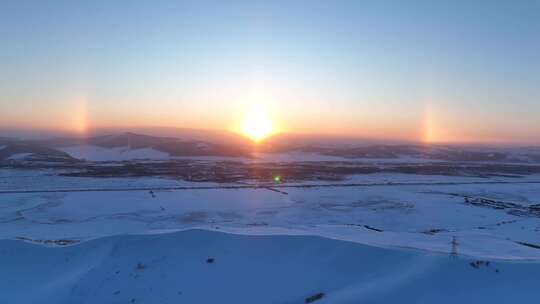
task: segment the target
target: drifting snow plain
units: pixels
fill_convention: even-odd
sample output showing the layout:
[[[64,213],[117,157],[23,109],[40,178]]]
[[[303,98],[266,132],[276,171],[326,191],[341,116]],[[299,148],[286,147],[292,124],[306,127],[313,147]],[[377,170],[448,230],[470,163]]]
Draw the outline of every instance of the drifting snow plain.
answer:
[[[538,217],[518,214],[507,208],[495,208],[468,204],[465,198],[483,198],[516,204],[525,209],[540,202],[540,175],[517,178],[492,177],[487,178],[382,174],[351,176],[344,183],[364,183],[366,185],[301,188],[273,186],[253,189],[222,189],[219,184],[203,184],[210,188],[157,191],[128,189],[195,186],[202,184],[159,178],[84,178],[59,176],[53,171],[0,170],[0,191],[27,190],[86,190],[82,192],[3,193],[0,199],[0,303],[303,303],[311,301],[329,303],[518,303],[539,298],[540,250],[533,245],[540,244],[540,221]],[[105,191],[120,188],[124,191]]]
[[[359,244],[309,236],[243,236],[196,230],[168,234],[117,236],[98,239],[75,246],[60,248],[49,248],[13,241],[3,241],[0,256],[3,265],[0,281],[4,290],[0,296],[2,303],[305,303],[320,297],[320,303],[524,303],[537,298],[537,287],[540,264],[499,261],[476,267],[470,267],[471,259],[455,258],[430,253],[372,247]]]

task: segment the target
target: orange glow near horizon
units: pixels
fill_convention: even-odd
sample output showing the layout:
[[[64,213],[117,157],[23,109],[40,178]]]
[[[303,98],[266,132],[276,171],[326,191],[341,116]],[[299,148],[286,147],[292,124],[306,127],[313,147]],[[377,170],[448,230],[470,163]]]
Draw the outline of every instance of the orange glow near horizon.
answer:
[[[441,140],[438,136],[436,130],[435,122],[433,117],[434,115],[431,104],[426,104],[425,107],[423,115],[422,132],[422,141],[426,143],[431,143],[436,142]]]
[[[523,122],[519,124],[499,120],[472,109],[467,110],[467,115],[444,104],[444,96],[437,96],[424,99],[422,106],[403,112],[396,112],[390,115],[390,109],[373,106],[338,107],[315,103],[313,106],[297,107],[285,102],[286,98],[275,94],[264,94],[264,89],[260,88],[245,96],[230,96],[231,102],[224,106],[218,102],[194,103],[187,108],[174,103],[162,108],[145,105],[133,108],[118,107],[117,103],[100,107],[96,106],[98,102],[85,92],[67,96],[56,104],[24,104],[10,112],[0,110],[0,131],[21,130],[68,134],[64,136],[86,136],[99,129],[107,129],[182,128],[233,132],[244,136],[257,144],[278,133],[304,136],[316,135],[356,139],[391,140],[421,142],[428,144],[455,143],[534,144],[538,143],[538,127],[533,123]],[[307,105],[307,100],[298,102]]]
[[[72,129],[78,134],[84,134],[89,130],[88,116],[87,103],[85,98],[81,98],[77,103],[76,109],[72,119]]]

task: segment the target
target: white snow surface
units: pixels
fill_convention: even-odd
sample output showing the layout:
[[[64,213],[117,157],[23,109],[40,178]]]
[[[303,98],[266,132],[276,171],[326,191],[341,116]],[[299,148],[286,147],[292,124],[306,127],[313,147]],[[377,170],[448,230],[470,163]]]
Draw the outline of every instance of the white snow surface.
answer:
[[[316,303],[532,303],[538,296],[537,286],[540,264],[503,261],[491,261],[472,268],[475,259],[453,258],[443,255],[401,250],[377,248],[354,243],[307,236],[243,236],[196,230],[168,234],[109,237],[63,248],[52,248],[6,240],[0,242],[0,267],[1,303],[63,304],[70,303],[307,303],[307,299],[320,293],[321,297]]]
[[[319,293],[325,294],[314,303],[516,303],[534,302],[538,295],[537,287],[540,270],[540,249],[525,245],[540,245],[540,218],[513,213],[506,209],[497,209],[466,204],[464,196],[490,199],[516,204],[524,208],[540,203],[540,175],[521,178],[495,177],[485,178],[387,174],[353,175],[339,185],[299,188],[271,185],[259,188],[224,189],[222,184],[188,182],[162,178],[88,178],[59,176],[56,170],[0,170],[0,210],[0,303],[305,303],[306,299]]]
[[[32,155],[32,153],[17,153],[12,155],[7,158],[9,160],[22,160]]]
[[[28,171],[0,170],[0,191],[23,191],[30,190],[49,191],[57,189],[68,192],[6,193],[0,194],[0,239],[14,239],[20,237],[42,240],[69,239],[81,241],[127,233],[133,234],[196,228],[251,235],[277,234],[314,235],[384,247],[404,247],[444,253],[451,251],[450,242],[454,236],[459,240],[459,254],[484,258],[524,260],[540,260],[540,250],[517,243],[540,244],[540,218],[533,216],[517,216],[508,211],[465,204],[464,198],[454,194],[500,200],[526,206],[540,203],[540,188],[538,183],[517,183],[521,181],[532,182],[535,177],[524,179],[506,178],[508,184],[475,184],[475,182],[504,181],[501,177],[495,179],[430,176],[379,174],[350,177],[353,181],[366,183],[355,187],[340,186],[305,188],[290,188],[224,189],[221,184],[205,183],[193,183],[160,178],[81,178],[57,176],[50,172]],[[176,188],[181,188],[177,190],[149,190],[156,188]],[[190,187],[210,187],[207,189],[190,189]],[[449,184],[437,184],[443,180]]]
[[[128,147],[121,147],[109,148],[92,145],[78,145],[74,146],[57,148],[57,149],[62,151],[77,159],[90,161],[101,162],[129,161],[138,160],[149,160],[156,161],[175,160],[190,159],[214,161],[249,161],[251,160],[243,157],[208,156],[172,156],[168,153],[151,148],[143,148],[135,149]],[[200,145],[205,145],[201,143]]]
[[[170,158],[169,154],[150,148],[132,149],[128,147],[122,147],[108,148],[91,145],[79,145],[75,146],[59,148],[57,149],[65,152],[71,156],[78,159],[82,159],[90,161],[119,161],[143,159],[160,160],[165,160]]]
[[[274,153],[254,153],[255,161],[270,162],[281,162],[285,163],[292,162],[344,162],[371,163],[369,164],[378,163],[433,163],[442,162],[444,161],[422,158],[418,158],[407,156],[400,156],[396,158],[373,158],[351,157],[344,157],[328,155],[312,152],[298,152]]]
[[[111,161],[144,160],[162,160],[185,159],[212,160],[228,160],[250,162],[280,162],[284,163],[293,162],[327,162],[331,161],[336,162],[348,162],[385,163],[434,163],[441,161],[420,158],[408,157],[403,156],[396,158],[375,159],[371,158],[353,158],[325,155],[317,153],[303,152],[271,153],[254,153],[253,158],[220,156],[172,156],[167,153],[151,148],[145,148],[135,149],[128,147],[121,147],[109,148],[86,144],[66,147],[61,147],[57,149],[67,153],[72,157],[83,160],[104,162]],[[204,143],[200,143],[198,147],[204,147]]]

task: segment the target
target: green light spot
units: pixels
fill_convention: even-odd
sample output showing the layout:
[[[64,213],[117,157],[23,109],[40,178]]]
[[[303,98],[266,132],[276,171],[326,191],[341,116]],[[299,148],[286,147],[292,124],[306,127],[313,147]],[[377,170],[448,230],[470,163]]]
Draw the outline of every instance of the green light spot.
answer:
[[[281,176],[277,175],[273,177],[274,182],[278,183],[281,182]]]

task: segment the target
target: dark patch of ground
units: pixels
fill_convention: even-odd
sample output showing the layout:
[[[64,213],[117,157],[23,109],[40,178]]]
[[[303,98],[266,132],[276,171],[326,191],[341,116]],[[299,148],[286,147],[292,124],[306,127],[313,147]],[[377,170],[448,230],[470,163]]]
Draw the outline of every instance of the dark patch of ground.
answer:
[[[324,293],[320,292],[319,292],[305,299],[305,303],[312,303],[323,298],[325,295]]]
[[[75,244],[81,242],[78,240],[68,240],[66,239],[52,240],[32,239],[27,237],[19,236],[21,237],[16,237],[16,239],[30,242],[35,243],[50,245],[65,246]]]
[[[536,249],[540,249],[540,245],[533,244],[525,242],[516,241],[516,243],[521,245]]]

